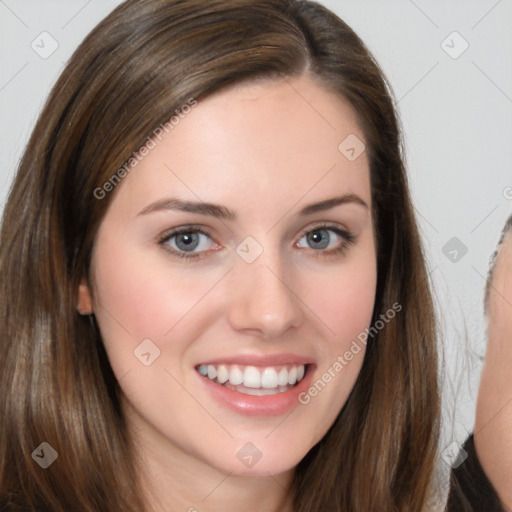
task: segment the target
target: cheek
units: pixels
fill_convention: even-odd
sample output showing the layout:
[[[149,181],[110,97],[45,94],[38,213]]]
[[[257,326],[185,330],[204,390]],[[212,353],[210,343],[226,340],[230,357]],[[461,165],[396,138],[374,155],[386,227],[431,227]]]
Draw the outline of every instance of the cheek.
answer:
[[[369,240],[360,251],[351,255],[339,266],[329,269],[322,275],[310,278],[304,283],[303,288],[307,294],[307,299],[326,326],[327,330],[331,334],[326,336],[326,346],[332,354],[333,349],[338,352],[347,350],[351,345],[352,341],[365,332],[371,322],[374,306],[377,280],[376,267],[376,262],[373,243]]]
[[[375,260],[370,250],[367,257],[359,258],[357,262],[340,266],[340,268],[310,282],[303,282],[304,299],[321,320],[324,325],[320,363],[317,369],[315,379],[306,393],[300,399],[306,411],[316,410],[314,417],[323,419],[313,421],[314,436],[312,442],[319,441],[336,418],[347,400],[360,373],[366,349],[366,336],[369,329],[374,307],[377,277]]]
[[[186,340],[183,336],[176,337],[173,333],[180,332],[185,326],[190,338],[204,330],[209,317],[197,315],[195,308],[217,281],[217,273],[199,278],[192,273],[190,269],[176,268],[166,264],[165,255],[158,255],[150,258],[146,255],[123,251],[122,240],[113,240],[98,253],[94,266],[95,298],[95,313],[106,349],[113,368],[118,376],[135,365],[134,350],[145,340],[150,339],[161,352],[162,360],[167,357],[175,360],[186,348]]]
[[[331,276],[328,285],[323,293],[317,292],[313,300],[317,305],[320,315],[332,332],[332,343],[338,345],[340,349],[348,342],[359,335],[370,323],[374,305],[376,281],[375,272],[369,267],[365,273],[342,272],[337,276]]]

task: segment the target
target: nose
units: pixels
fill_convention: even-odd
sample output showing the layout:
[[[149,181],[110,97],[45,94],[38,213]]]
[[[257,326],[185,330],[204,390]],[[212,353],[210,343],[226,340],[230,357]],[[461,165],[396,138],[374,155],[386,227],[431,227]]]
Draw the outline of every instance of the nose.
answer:
[[[285,275],[283,263],[269,265],[269,259],[262,256],[255,263],[248,264],[240,260],[232,273],[230,286],[232,290],[228,314],[228,321],[233,329],[251,334],[267,339],[274,339],[280,337],[290,329],[299,327],[304,319],[304,313],[303,304],[299,296],[290,283],[290,270]]]

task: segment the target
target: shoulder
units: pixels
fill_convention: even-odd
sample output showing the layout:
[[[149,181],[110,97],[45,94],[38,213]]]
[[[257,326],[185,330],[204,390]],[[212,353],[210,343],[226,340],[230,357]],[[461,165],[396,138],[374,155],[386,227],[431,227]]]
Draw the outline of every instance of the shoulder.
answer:
[[[475,448],[473,435],[470,435],[462,447],[467,457],[460,465],[452,470],[450,481],[450,491],[447,505],[446,512],[502,512],[502,508],[500,504],[498,496],[487,478],[478,460]]]

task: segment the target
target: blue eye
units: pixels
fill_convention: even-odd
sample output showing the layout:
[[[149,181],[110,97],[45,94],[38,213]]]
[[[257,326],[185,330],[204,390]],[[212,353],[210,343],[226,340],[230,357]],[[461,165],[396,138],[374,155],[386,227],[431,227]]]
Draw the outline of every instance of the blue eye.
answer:
[[[308,246],[313,249],[324,249],[328,248],[333,238],[329,230],[323,229],[317,230],[307,233],[305,236]]]
[[[328,253],[336,253],[345,250],[349,244],[355,241],[355,236],[348,232],[333,226],[322,226],[309,231],[302,236],[297,244],[297,247],[307,248]]]
[[[190,252],[195,250],[199,246],[200,242],[200,235],[197,233],[181,233],[171,238],[175,240],[174,242],[178,249],[183,251]]]
[[[187,228],[185,229],[176,230],[164,236],[159,243],[168,251],[180,257],[194,257],[199,256],[199,253],[207,251],[215,244],[207,233],[198,228]]]
[[[223,248],[211,239],[210,235],[200,227],[190,226],[180,228],[176,229],[162,236],[158,243],[168,252],[172,255],[180,258],[191,259],[207,257],[209,252],[221,249]],[[326,256],[333,256],[338,254],[342,254],[348,249],[349,245],[356,241],[356,236],[349,232],[336,226],[320,226],[304,233],[294,247],[313,250],[313,254]]]

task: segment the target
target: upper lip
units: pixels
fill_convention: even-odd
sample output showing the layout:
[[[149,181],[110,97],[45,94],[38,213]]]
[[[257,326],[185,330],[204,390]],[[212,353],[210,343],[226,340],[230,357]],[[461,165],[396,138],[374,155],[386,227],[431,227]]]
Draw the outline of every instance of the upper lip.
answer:
[[[219,357],[203,361],[198,364],[211,365],[218,365],[223,364],[249,366],[275,366],[288,364],[297,365],[305,365],[315,363],[312,358],[295,354],[287,353],[282,353],[278,354],[268,354],[264,355],[258,354],[252,354],[234,355],[223,357]]]

